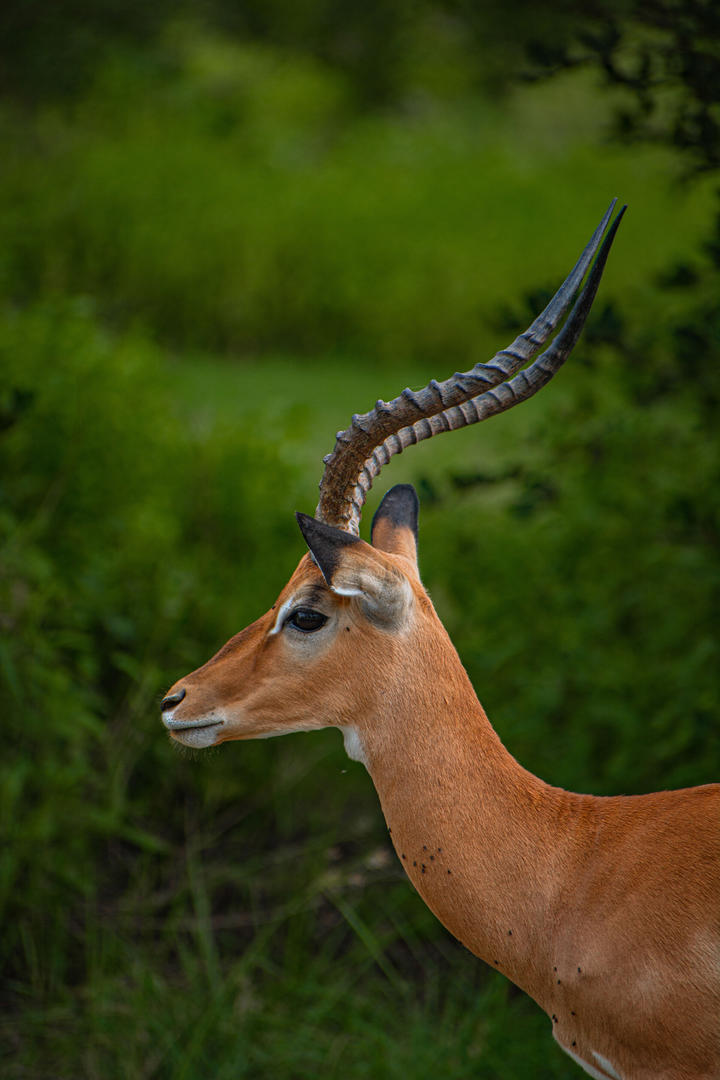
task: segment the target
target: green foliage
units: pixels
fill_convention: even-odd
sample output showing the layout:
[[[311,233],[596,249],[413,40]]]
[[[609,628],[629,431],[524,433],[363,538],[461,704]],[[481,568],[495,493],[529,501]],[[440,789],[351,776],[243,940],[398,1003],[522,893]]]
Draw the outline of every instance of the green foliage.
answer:
[[[95,71],[120,49],[127,49],[138,43],[147,47],[170,16],[177,15],[178,4],[156,0],[151,5],[135,0],[69,0],[61,5],[49,0],[7,0],[0,15],[0,94],[19,98],[28,104],[36,104],[45,100],[75,95],[86,91]]]
[[[327,0],[298,0],[290,6],[282,0],[184,0],[171,4],[164,0],[149,5],[133,0],[69,0],[60,7],[51,0],[6,0],[0,20],[0,95],[16,97],[31,105],[48,100],[73,100],[86,93],[93,76],[120,52],[139,67],[171,71],[177,57],[162,32],[171,18],[192,21],[195,34],[213,35],[261,49],[270,46],[290,56],[304,55],[343,77],[349,87],[356,112],[416,102],[428,96],[457,100],[479,85],[489,97],[504,93],[517,76],[524,42],[565,42],[578,21],[576,8],[566,0],[556,0],[549,10],[525,0],[502,5],[498,2],[470,3],[462,0],[347,0],[342,6]],[[615,2],[606,4],[614,14]]]
[[[720,14],[713,0],[643,0],[594,0],[580,9],[575,8],[559,39],[538,37],[530,46],[535,76],[580,65],[598,67],[609,85],[624,90],[616,116],[616,131],[626,141],[648,140],[673,145],[683,152],[692,169],[717,170],[720,164]]]
[[[71,977],[78,942],[68,942],[67,912],[99,898],[95,867],[109,838],[155,855],[167,849],[168,838],[148,825],[169,793],[162,782],[152,784],[158,801],[154,810],[141,798],[134,807],[133,782],[148,783],[156,766],[154,731],[137,721],[153,712],[161,688],[173,680],[167,662],[190,666],[210,638],[256,616],[276,582],[264,551],[290,545],[282,507],[254,520],[259,494],[274,485],[292,492],[291,473],[266,446],[236,429],[195,435],[173,408],[168,392],[173,370],[159,351],[134,334],[117,341],[101,331],[82,305],[62,306],[5,314],[0,349],[7,384],[6,427],[0,446],[3,456],[1,598],[5,634],[0,651],[5,685],[2,826],[7,844],[0,886],[4,946],[21,946],[33,986],[46,988]],[[230,606],[218,625],[216,600],[209,600],[204,578],[212,571]],[[245,580],[238,580],[238,551]]]
[[[442,498],[430,524],[425,556],[437,581],[441,610],[448,597],[448,622],[480,695],[515,754],[529,767],[562,786],[601,793],[635,792],[705,782],[720,770],[717,707],[719,569],[716,556],[720,524],[720,456],[717,443],[695,414],[694,387],[641,404],[626,392],[632,356],[603,356],[591,366],[575,368],[535,420],[525,414],[509,459],[478,480],[460,471],[451,498]]]
[[[422,493],[421,560],[425,579],[494,722],[515,755],[549,781],[596,792],[638,791],[713,779],[720,764],[718,740],[718,323],[713,258],[696,252],[712,203],[702,188],[678,206],[659,181],[679,167],[668,154],[596,148],[604,117],[588,80],[529,90],[499,110],[466,95],[463,68],[451,92],[403,113],[357,117],[355,79],[329,72],[318,56],[337,64],[330,31],[302,57],[291,53],[315,9],[301,4],[280,51],[173,26],[150,53],[104,51],[92,90],[69,107],[39,107],[31,121],[6,101],[0,120],[5,153],[0,181],[0,278],[7,301],[0,323],[0,670],[4,707],[0,791],[0,942],[10,1002],[0,1018],[3,1077],[437,1077],[573,1077],[578,1070],[553,1047],[547,1022],[532,1004],[450,941],[404,880],[391,854],[369,779],[345,758],[336,732],[222,747],[220,752],[181,756],[163,738],[156,711],[163,690],[271,604],[302,550],[291,511],[312,508],[320,455],[351,411],[491,354],[536,313],[513,310],[519,296],[557,283],[614,189],[632,202],[588,337],[550,392],[488,426],[420,447],[387,470],[382,486],[413,479]],[[247,6],[253,34],[273,39],[263,11]],[[446,83],[441,49],[432,76]]]
[[[314,63],[193,35],[182,26],[173,32],[179,67],[173,75],[118,62],[104,69],[96,92],[66,115],[47,111],[28,132],[12,111],[0,117],[0,129],[10,146],[0,183],[0,285],[5,295],[22,304],[38,295],[91,295],[103,320],[121,326],[137,321],[170,346],[249,354],[282,351],[294,356],[333,352],[399,363],[410,357],[467,367],[496,347],[487,325],[498,304],[537,283],[556,285],[613,193],[621,190],[636,214],[627,243],[619,245],[608,287],[635,288],[638,276],[658,268],[699,236],[711,202],[704,189],[682,201],[654,182],[657,173],[676,170],[678,164],[657,150],[634,154],[632,171],[618,151],[590,149],[587,116],[592,97],[586,82],[523,95],[500,112],[475,99],[453,112],[440,108],[355,121],[348,111],[344,84]]]

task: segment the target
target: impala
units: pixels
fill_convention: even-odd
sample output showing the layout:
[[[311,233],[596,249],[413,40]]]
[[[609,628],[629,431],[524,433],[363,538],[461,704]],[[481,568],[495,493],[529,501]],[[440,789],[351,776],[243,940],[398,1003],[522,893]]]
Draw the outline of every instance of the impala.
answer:
[[[415,888],[443,924],[469,949],[526,991],[548,1013],[556,1041],[591,1076],[605,1080],[700,1080],[720,1077],[720,784],[639,796],[595,797],[552,787],[517,764],[492,728],[419,576],[417,561],[417,496],[408,484],[389,490],[373,518],[370,544],[358,538],[361,511],[369,487],[382,466],[411,443],[488,418],[531,396],[551,378],[571,352],[594,298],[622,210],[608,230],[613,202],[565,283],[531,327],[487,364],[377,405],[340,434],[325,464],[316,516],[296,515],[308,549],[271,610],[234,637],[208,662],[175,684],[162,703],[163,723],[174,740],[194,748],[331,726],[341,729],[348,755],[366,766],[374,783],[397,855]],[[586,274],[588,278],[562,329],[545,351],[537,355],[561,323]]]

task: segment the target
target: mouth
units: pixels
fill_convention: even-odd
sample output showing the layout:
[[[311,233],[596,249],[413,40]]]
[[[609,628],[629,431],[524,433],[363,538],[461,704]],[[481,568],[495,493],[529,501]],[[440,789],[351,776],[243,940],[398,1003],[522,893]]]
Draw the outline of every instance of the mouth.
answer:
[[[185,745],[196,748],[203,748],[213,745],[216,741],[216,737],[219,731],[224,725],[224,720],[213,719],[212,717],[204,717],[194,721],[175,719],[170,714],[163,716],[163,723],[173,739]]]

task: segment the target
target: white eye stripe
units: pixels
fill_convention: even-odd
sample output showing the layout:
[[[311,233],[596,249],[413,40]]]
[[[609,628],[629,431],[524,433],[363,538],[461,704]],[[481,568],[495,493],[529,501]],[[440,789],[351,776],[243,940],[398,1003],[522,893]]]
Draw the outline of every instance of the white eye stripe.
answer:
[[[288,615],[294,607],[305,607],[309,609],[312,607],[312,600],[308,595],[304,600],[302,592],[298,594],[295,594],[281,606],[274,624],[272,628],[269,632],[269,635],[276,635],[283,627]],[[322,611],[317,614],[325,614]]]
[[[275,623],[269,633],[269,635],[275,635],[280,631],[289,612],[295,604],[295,598],[294,596],[282,605],[278,613]]]

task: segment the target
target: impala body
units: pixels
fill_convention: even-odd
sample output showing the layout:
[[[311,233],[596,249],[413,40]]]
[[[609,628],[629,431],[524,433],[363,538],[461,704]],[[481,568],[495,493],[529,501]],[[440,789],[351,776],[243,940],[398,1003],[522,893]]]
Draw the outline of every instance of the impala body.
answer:
[[[549,350],[508,382],[500,381],[530,359],[558,323],[601,241],[609,211],[565,285],[532,327],[489,365],[385,404],[354,420],[327,459],[317,517],[297,516],[308,550],[271,610],[228,642],[209,662],[175,684],[163,702],[163,721],[174,740],[195,747],[332,726],[341,729],[349,755],[365,764],[375,784],[396,852],[417,891],[445,926],[468,948],[528,992],[549,1015],[555,1039],[591,1076],[627,1080],[708,1080],[720,1077],[720,784],[641,796],[599,798],[555,789],[522,768],[506,750],[490,724],[419,576],[417,561],[417,497],[408,484],[391,488],[374,517],[370,544],[357,537],[360,509],[373,477],[393,452],[423,437],[492,415],[539,388],[568,355],[592,300],[614,231],[609,236],[566,326]]]

